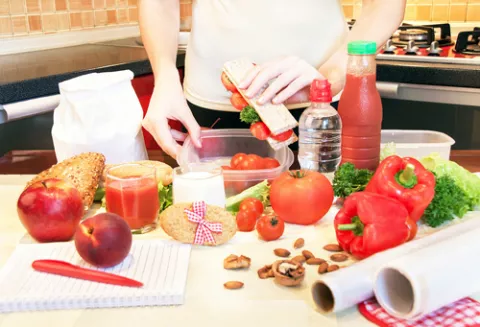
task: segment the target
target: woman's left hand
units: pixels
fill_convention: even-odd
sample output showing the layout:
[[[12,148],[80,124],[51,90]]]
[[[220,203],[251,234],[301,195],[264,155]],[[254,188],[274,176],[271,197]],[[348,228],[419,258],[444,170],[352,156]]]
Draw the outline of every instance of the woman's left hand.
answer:
[[[248,97],[252,97],[259,93],[262,89],[270,80],[275,79],[263,92],[257,102],[260,104],[264,104],[270,101],[275,104],[286,103],[308,102],[309,91],[309,87],[314,79],[325,79],[319,71],[304,60],[297,57],[290,56],[268,62],[261,65],[257,65],[251,70],[240,84],[239,87],[246,90],[244,94]]]

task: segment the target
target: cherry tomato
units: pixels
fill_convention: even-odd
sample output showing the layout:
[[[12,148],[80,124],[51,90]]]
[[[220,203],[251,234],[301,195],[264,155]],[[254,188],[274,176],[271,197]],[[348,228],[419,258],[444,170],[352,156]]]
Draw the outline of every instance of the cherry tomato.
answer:
[[[261,140],[266,140],[271,134],[270,130],[269,129],[264,122],[257,122],[255,123],[254,123],[250,126],[250,130],[253,136],[258,139]]]
[[[285,141],[289,139],[293,133],[293,130],[291,129],[289,130],[288,130],[279,134],[275,135],[274,136],[272,133],[271,138],[277,141],[281,142]]]
[[[280,166],[280,164],[277,159],[273,158],[265,158],[264,157],[263,162],[264,169],[271,169],[276,168]]]
[[[253,211],[256,215],[256,220],[260,217],[264,210],[264,208],[263,204],[259,199],[255,198],[246,198],[240,203],[239,210],[242,211]]]
[[[234,84],[233,84],[225,73],[226,72],[222,72],[221,77],[221,79],[222,83],[227,90],[231,92],[237,92],[237,89]]]
[[[266,241],[270,241],[278,239],[282,236],[285,228],[284,221],[275,216],[271,215],[262,215],[258,221],[256,227],[258,234]]]
[[[244,107],[248,106],[248,104],[247,102],[240,93],[236,92],[234,93],[233,93],[230,99],[230,101],[233,107],[236,109],[241,111]]]
[[[237,168],[237,167],[243,160],[247,155],[244,153],[237,153],[231,158],[230,165],[233,169]]]
[[[256,223],[257,219],[256,212],[248,210],[241,210],[237,213],[236,217],[237,225],[239,231],[246,232],[254,231]]]
[[[417,233],[418,227],[416,221],[410,218],[408,218],[406,223],[409,228],[409,235],[407,239],[407,242],[415,238],[415,237]]]
[[[250,170],[263,169],[263,157],[262,159],[259,155],[250,154],[243,158],[243,160],[236,166],[235,167],[240,170]]]

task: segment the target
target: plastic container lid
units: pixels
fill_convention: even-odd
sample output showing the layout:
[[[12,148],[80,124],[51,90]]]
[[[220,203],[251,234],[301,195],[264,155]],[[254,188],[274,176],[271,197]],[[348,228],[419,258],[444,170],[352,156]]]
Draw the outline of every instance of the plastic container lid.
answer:
[[[310,101],[313,102],[326,102],[331,103],[332,99],[331,85],[327,79],[315,79],[312,83],[310,89]]]
[[[353,41],[348,43],[348,54],[353,55],[372,55],[376,53],[376,42],[370,41]]]

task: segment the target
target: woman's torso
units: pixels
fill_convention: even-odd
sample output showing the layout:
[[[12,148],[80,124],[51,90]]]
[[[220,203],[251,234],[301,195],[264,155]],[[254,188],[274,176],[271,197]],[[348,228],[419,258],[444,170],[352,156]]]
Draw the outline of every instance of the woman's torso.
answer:
[[[230,95],[222,85],[220,77],[223,64],[227,61],[243,57],[249,58],[257,64],[283,56],[293,55],[301,58],[318,68],[343,42],[348,30],[339,0],[194,0],[192,14],[192,28],[186,56],[184,88],[187,99],[198,106],[218,110],[234,110],[229,101]],[[301,104],[293,107],[304,107],[309,104]]]

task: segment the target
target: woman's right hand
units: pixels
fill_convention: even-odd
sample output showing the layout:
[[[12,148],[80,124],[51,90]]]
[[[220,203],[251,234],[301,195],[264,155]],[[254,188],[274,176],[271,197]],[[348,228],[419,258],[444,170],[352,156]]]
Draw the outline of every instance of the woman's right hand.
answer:
[[[194,117],[185,99],[182,89],[181,84],[168,79],[162,78],[163,82],[157,81],[152,96],[147,113],[142,123],[143,127],[150,133],[161,148],[165,152],[173,158],[176,159],[181,147],[176,141],[182,141],[186,138],[186,134],[171,128],[168,123],[168,119],[180,121],[187,130],[193,142],[196,147],[201,147],[200,136],[200,127]]]

